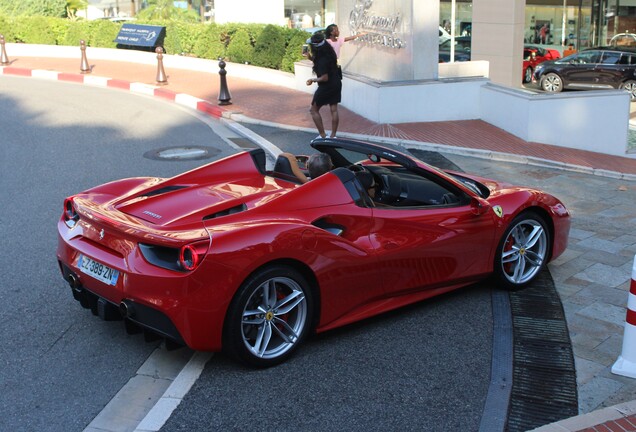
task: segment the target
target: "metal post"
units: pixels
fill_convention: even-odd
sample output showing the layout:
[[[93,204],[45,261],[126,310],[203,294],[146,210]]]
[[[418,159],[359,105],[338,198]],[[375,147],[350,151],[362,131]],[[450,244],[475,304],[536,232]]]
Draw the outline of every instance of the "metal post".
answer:
[[[5,44],[5,39],[3,35],[0,35],[0,46],[1,44],[0,52],[1,50],[0,59],[0,64],[4,66],[9,64],[11,63],[8,58],[6,51]]]
[[[157,54],[157,64],[156,85],[168,85],[167,77],[164,70],[163,61],[163,52],[164,52],[162,47],[158,47],[154,50]]]
[[[225,69],[226,63],[222,60],[220,60],[218,66],[219,64],[220,69],[219,73],[220,77],[220,90],[218,98],[219,102],[219,105],[231,105],[231,96],[227,84],[226,76],[227,72]]]
[[[88,63],[87,57],[86,54],[86,44],[84,40],[80,40],[81,60],[80,73],[83,74],[91,73],[91,69]]]

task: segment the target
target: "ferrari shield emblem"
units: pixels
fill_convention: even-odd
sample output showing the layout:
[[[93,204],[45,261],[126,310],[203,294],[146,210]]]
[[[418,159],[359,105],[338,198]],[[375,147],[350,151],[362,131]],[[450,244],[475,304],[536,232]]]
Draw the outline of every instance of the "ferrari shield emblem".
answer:
[[[503,210],[501,206],[497,205],[493,207],[493,210],[496,215],[501,218],[503,215]]]

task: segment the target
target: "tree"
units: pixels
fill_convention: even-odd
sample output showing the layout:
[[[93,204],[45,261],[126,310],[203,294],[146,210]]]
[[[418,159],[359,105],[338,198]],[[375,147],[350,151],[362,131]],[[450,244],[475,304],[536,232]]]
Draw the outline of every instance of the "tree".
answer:
[[[173,0],[150,0],[148,7],[140,11],[137,15],[138,18],[142,20],[174,20],[176,19],[188,22],[195,22],[199,21],[198,13],[191,10],[184,10],[174,6]]]

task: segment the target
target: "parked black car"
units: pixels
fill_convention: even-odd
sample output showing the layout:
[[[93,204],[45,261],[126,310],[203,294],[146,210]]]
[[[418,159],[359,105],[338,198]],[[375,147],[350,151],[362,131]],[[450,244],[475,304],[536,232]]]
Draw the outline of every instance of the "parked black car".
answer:
[[[455,52],[454,61],[457,62],[466,61],[470,61],[471,57],[470,53],[471,43],[471,38],[466,36],[455,37]],[[450,56],[451,52],[451,40],[449,39],[439,44],[439,63],[451,62]]]
[[[628,91],[632,100],[636,100],[636,49],[623,47],[599,47],[584,50],[558,60],[544,62],[536,66],[534,74],[534,79],[544,91],[553,93],[562,91],[564,89],[600,89],[607,88],[624,89]]]

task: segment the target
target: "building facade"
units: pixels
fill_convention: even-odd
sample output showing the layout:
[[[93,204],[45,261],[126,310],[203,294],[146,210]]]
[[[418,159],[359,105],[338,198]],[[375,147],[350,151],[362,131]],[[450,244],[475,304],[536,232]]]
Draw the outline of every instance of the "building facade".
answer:
[[[564,46],[572,45],[577,48],[582,48],[607,44],[616,33],[636,33],[636,0],[525,0],[525,11],[524,41],[528,43],[541,43]],[[309,28],[325,26],[336,21],[337,0],[284,0],[284,22],[290,26],[297,28]],[[446,29],[449,34],[453,23],[456,36],[470,36],[472,32],[473,2],[489,2],[489,0],[440,0],[439,25]],[[545,34],[542,39],[542,27]]]

